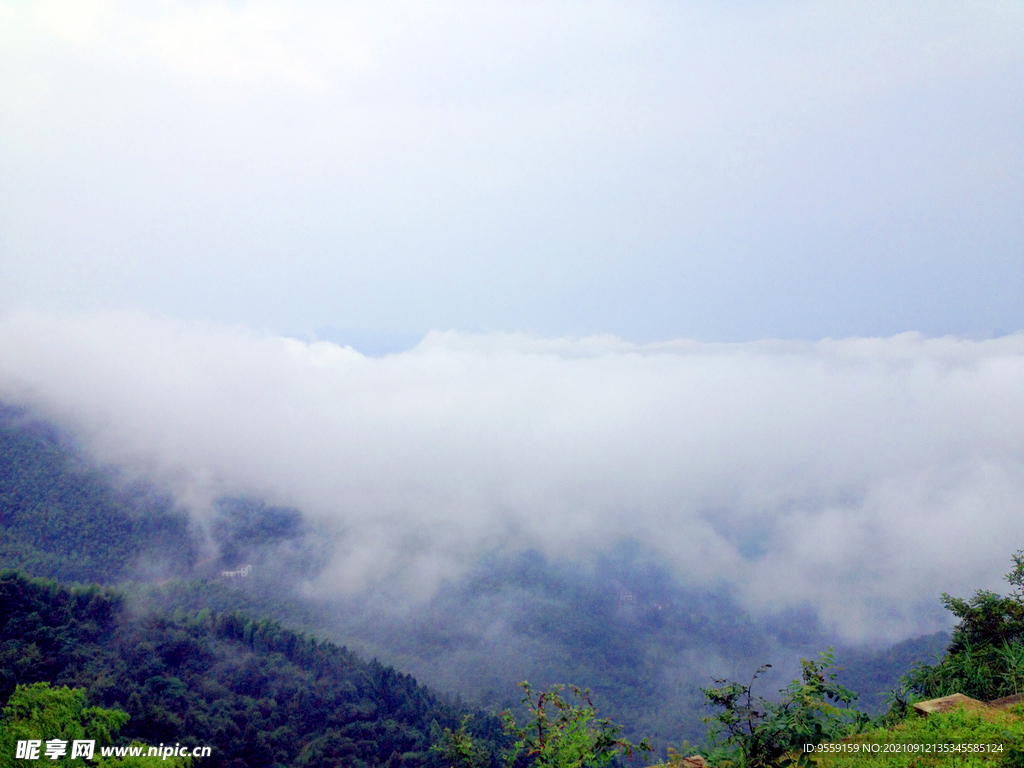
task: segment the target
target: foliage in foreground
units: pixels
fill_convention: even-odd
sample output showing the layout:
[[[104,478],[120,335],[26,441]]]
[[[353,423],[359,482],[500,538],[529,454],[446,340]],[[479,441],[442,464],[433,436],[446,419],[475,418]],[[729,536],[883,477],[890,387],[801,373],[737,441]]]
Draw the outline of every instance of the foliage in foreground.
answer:
[[[713,765],[749,768],[764,768],[783,762],[787,755],[807,744],[816,744],[841,738],[866,726],[868,715],[853,708],[857,695],[834,681],[837,674],[831,648],[816,661],[801,659],[802,677],[783,689],[778,703],[754,695],[752,689],[757,679],[770,665],[759,668],[748,685],[725,680],[715,680],[719,687],[703,689],[709,704],[722,708],[720,713],[705,720],[711,726],[706,753]]]
[[[1006,575],[1006,579],[1014,588],[1010,595],[1002,596],[987,590],[979,590],[969,599],[955,598],[943,593],[942,603],[959,619],[946,655],[936,664],[917,667],[904,680],[904,687],[910,694],[926,698],[934,698],[958,692],[985,701],[1024,692],[1024,549],[1012,556],[1014,568]]]
[[[825,745],[826,751],[808,758],[822,768],[890,768],[942,766],[1024,766],[1024,709],[1019,705],[1009,711],[990,709],[963,709],[919,718],[909,707],[912,701],[961,693],[982,701],[1024,693],[1024,550],[1012,556],[1014,567],[1005,577],[1014,590],[1006,596],[979,589],[969,600],[942,594],[942,602],[959,620],[945,656],[937,664],[919,666],[903,678],[903,691],[894,692],[893,707],[884,724],[843,741]]]
[[[189,757],[101,757],[98,748],[111,745],[117,734],[130,718],[124,711],[86,706],[86,694],[82,689],[53,688],[47,683],[36,683],[31,685],[18,685],[10,697],[0,717],[0,768],[36,765],[61,766],[82,766],[81,758],[71,756],[71,746],[74,740],[93,740],[97,749],[94,757],[98,768],[142,768],[159,765],[169,768],[187,768],[193,763]],[[58,758],[48,758],[41,751],[39,760],[16,759],[17,741],[31,740],[44,741],[58,739],[66,742],[66,755]]]
[[[984,711],[961,708],[954,711],[921,717],[912,712],[893,727],[877,727],[869,729],[845,741],[823,746],[829,750],[812,756],[808,760],[821,768],[929,768],[937,766],[1018,768],[1024,764],[1024,721],[1020,708],[1009,711],[992,710]]]
[[[529,713],[527,722],[520,727],[509,710],[501,714],[504,732],[515,741],[502,757],[506,766],[532,765],[541,768],[600,768],[625,755],[631,762],[635,751],[642,753],[645,760],[652,749],[646,739],[635,745],[622,736],[622,727],[605,718],[600,718],[587,690],[569,685],[571,694],[566,698],[564,685],[555,685],[548,692],[536,693],[528,682],[522,682],[524,693],[522,701]],[[476,768],[490,764],[492,756],[485,746],[474,741],[466,732],[467,719],[457,731],[445,729],[440,744],[434,748],[444,759],[444,765],[462,768]]]

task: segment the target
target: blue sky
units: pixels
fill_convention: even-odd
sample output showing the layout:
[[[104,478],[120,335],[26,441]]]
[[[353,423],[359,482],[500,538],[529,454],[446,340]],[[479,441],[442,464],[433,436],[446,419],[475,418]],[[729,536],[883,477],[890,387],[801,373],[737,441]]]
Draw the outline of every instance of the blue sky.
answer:
[[[545,336],[611,334],[636,342],[676,338],[734,341],[921,333],[987,335],[1024,328],[1024,8],[1017,2],[801,3],[184,3],[0,2],[0,309],[133,309],[167,317],[207,320],[302,336],[326,327],[418,336],[432,330],[525,332]]]

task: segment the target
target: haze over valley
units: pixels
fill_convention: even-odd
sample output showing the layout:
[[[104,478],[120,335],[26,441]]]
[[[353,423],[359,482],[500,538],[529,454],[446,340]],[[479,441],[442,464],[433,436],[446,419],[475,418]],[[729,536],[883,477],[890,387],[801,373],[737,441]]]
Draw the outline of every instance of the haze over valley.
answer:
[[[998,587],[1003,564],[986,556],[1020,537],[1019,500],[1024,489],[1024,403],[1019,396],[1024,370],[1024,336],[986,340],[894,338],[731,344],[670,343],[635,346],[607,336],[577,340],[434,333],[408,352],[373,359],[337,345],[258,335],[239,329],[113,314],[64,318],[25,314],[0,323],[0,351],[7,364],[0,383],[10,403],[25,403],[75,430],[95,457],[169,489],[201,521],[220,496],[247,496],[298,509],[324,528],[333,545],[332,560],[308,589],[337,596],[369,589],[393,593],[401,602],[429,599],[444,579],[458,578],[484,555],[536,550],[551,558],[584,562],[630,540],[657,555],[685,585],[727,587],[753,613],[808,609],[843,641],[894,641],[946,627],[938,592],[962,593],[979,584]]]

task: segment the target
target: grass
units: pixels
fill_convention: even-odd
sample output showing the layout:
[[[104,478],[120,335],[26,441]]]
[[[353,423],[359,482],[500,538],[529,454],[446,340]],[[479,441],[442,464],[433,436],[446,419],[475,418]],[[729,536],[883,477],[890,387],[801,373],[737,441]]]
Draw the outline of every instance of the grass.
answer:
[[[1024,768],[1024,710],[1019,706],[1009,710],[972,710],[961,707],[947,713],[938,713],[923,717],[912,712],[903,721],[892,727],[871,729],[841,742],[821,746],[821,750],[837,750],[808,755],[807,764],[823,768],[927,768],[934,766],[965,768],[1002,766]]]

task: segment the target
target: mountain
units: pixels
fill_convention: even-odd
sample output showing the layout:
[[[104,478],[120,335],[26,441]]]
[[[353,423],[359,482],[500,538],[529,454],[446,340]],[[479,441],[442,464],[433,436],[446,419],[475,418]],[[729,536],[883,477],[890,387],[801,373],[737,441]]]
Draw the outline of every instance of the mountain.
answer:
[[[727,590],[686,585],[674,576],[668,565],[635,543],[625,542],[585,563],[553,559],[533,551],[483,558],[466,575],[448,582],[428,601],[392,611],[393,597],[373,594],[348,600],[331,616],[333,632],[359,651],[383,658],[439,689],[456,691],[473,702],[515,708],[519,699],[515,683],[526,678],[538,688],[566,681],[591,689],[601,711],[625,726],[628,738],[650,737],[659,750],[683,740],[702,742],[707,730],[701,719],[710,714],[701,690],[724,678],[747,682],[758,667],[769,662],[774,667],[757,681],[757,694],[770,697],[800,674],[800,657],[817,658],[819,652],[833,645],[842,683],[861,693],[861,702],[871,713],[885,709],[885,696],[916,661],[931,661],[949,638],[940,634],[881,649],[839,647],[810,611],[793,611],[756,619]]]
[[[28,575],[118,587],[108,636],[81,647],[108,661],[94,668],[109,676],[129,645],[108,645],[112,637],[129,637],[167,666],[161,647],[180,641],[197,652],[214,680],[187,671],[168,675],[184,685],[185,713],[204,711],[188,691],[225,690],[247,702],[266,698],[230,677],[228,684],[215,675],[233,668],[232,656],[259,656],[263,635],[298,637],[300,632],[328,639],[411,674],[435,690],[450,691],[489,711],[519,706],[518,682],[527,678],[538,689],[565,682],[591,688],[600,711],[625,726],[628,738],[651,737],[660,752],[669,744],[703,739],[706,710],[701,689],[719,678],[746,680],[762,663],[773,663],[772,673],[758,680],[759,694],[770,695],[799,673],[799,657],[812,657],[834,643],[809,610],[755,618],[725,589],[687,585],[654,554],[628,540],[585,561],[551,558],[532,551],[487,555],[423,602],[376,590],[346,597],[318,595],[311,587],[332,556],[330,535],[309,522],[300,511],[249,498],[221,498],[201,521],[155,487],[125,481],[115,469],[97,467],[66,433],[26,411],[0,405],[0,564]],[[947,640],[933,635],[886,649],[836,648],[843,683],[862,693],[862,700],[875,712],[884,705],[884,696],[915,661],[930,660]],[[271,721],[295,734],[289,759],[336,727],[326,722],[301,732],[294,726]],[[288,656],[251,662],[250,677],[265,668],[300,677]],[[156,689],[141,680],[118,682],[147,701]],[[74,664],[59,673],[103,695]],[[351,666],[364,663],[348,651],[323,651]],[[25,643],[14,633],[3,640],[17,658]],[[145,654],[132,657],[131,668],[145,668]],[[51,585],[55,593],[72,595],[71,587]],[[380,681],[384,672],[370,671],[368,680]],[[425,755],[423,742],[407,750]],[[178,722],[171,716],[146,723]],[[271,642],[266,653],[283,653]],[[422,731],[421,719],[408,726]],[[250,711],[236,701],[235,711]]]
[[[64,432],[24,411],[0,404],[0,525],[4,533],[0,547],[0,566],[15,566],[31,574],[81,582],[113,583],[133,579],[147,579],[187,573],[197,559],[197,542],[186,513],[174,507],[169,497],[143,485],[117,485],[112,475],[89,462]]]
[[[71,587],[5,570],[0,575],[0,694],[5,701],[16,685],[45,681],[86,690],[90,704],[124,710],[132,717],[120,735],[153,744],[182,742],[213,747],[213,756],[202,764],[214,766],[334,766],[340,758],[353,765],[436,766],[439,759],[429,751],[443,728],[456,729],[466,711],[457,702],[445,701],[409,677],[375,661],[365,662],[344,648],[284,628],[270,619],[254,620],[239,612],[155,613],[136,614],[126,609],[124,596],[116,590],[95,585]],[[477,712],[476,737],[490,741],[501,731],[496,719]]]

